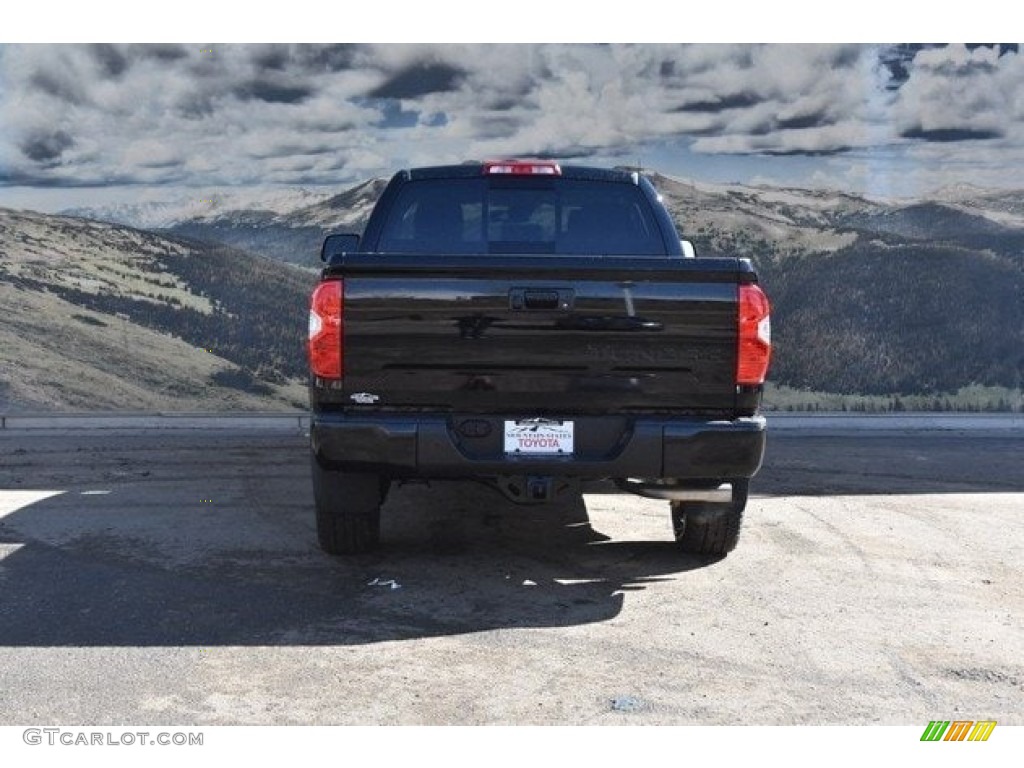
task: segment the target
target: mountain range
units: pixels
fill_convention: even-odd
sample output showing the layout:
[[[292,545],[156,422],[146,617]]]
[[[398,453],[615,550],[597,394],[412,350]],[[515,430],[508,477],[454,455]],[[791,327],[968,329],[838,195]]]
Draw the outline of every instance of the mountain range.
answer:
[[[942,200],[878,201],[842,193],[779,188],[696,185],[657,176],[653,179],[679,226],[694,241],[699,255],[750,257],[773,302],[774,359],[771,379],[797,389],[861,394],[930,394],[952,392],[973,384],[1020,389],[1024,380],[1024,192],[962,192]]]
[[[258,410],[305,407],[303,344],[307,317],[306,300],[315,276],[309,272],[220,245],[186,240],[102,222],[0,208],[0,391],[0,412],[27,410]]]
[[[334,195],[300,190],[273,191],[259,195],[251,193],[212,195],[208,198],[184,198],[165,203],[146,203],[94,208],[78,208],[61,211],[63,215],[81,217],[205,241],[224,244],[283,262],[313,266],[324,236],[333,231],[361,231],[386,183],[385,179],[375,178]]]
[[[753,260],[773,303],[774,360],[770,379],[796,389],[859,394],[942,394],[973,384],[1021,390],[1024,367],[1024,192],[954,187],[920,200],[885,200],[832,191],[687,181],[649,173],[680,229],[703,256],[744,256]],[[180,202],[73,212],[79,218],[8,211],[0,212],[0,291],[21,291],[18,299],[64,303],[50,315],[62,318],[63,334],[97,333],[103,322],[111,340],[117,327],[141,327],[139,339],[156,332],[192,346],[190,353],[166,352],[177,360],[192,361],[195,349],[220,348],[200,359],[221,366],[200,376],[203,393],[300,405],[304,366],[301,349],[306,299],[322,236],[333,231],[360,231],[387,181],[377,177],[335,194],[285,190],[272,196],[220,198],[203,210]],[[74,395],[55,391],[43,398],[36,385],[46,376],[11,378],[9,355],[0,355],[0,400],[41,402],[85,407],[89,387]],[[201,397],[182,382],[197,374],[177,375],[169,397]],[[45,333],[46,324],[27,324],[18,333]],[[0,333],[10,333],[11,321],[0,321]]]

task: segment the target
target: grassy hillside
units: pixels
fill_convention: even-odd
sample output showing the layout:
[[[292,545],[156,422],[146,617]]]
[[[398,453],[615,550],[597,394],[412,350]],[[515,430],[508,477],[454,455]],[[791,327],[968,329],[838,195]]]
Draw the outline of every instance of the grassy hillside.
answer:
[[[73,410],[106,409],[273,409],[303,407],[305,375],[303,352],[307,296],[314,280],[313,274],[220,246],[211,246],[96,222],[0,209],[0,371],[0,406],[3,410],[42,408]]]
[[[737,255],[752,259],[772,300],[775,353],[770,379],[789,390],[880,396],[916,395],[911,402],[939,407],[971,405],[959,394],[973,386],[1018,393],[1024,383],[1024,222],[1016,214],[1015,193],[981,195],[972,203],[881,203],[838,193],[775,189],[696,186],[657,176],[654,180],[685,235],[694,241],[700,255]],[[994,396],[993,403],[1010,401]]]

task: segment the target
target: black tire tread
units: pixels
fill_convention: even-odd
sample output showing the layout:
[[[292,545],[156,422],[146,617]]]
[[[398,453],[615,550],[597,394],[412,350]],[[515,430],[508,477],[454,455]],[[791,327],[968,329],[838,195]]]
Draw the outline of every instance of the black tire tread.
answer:
[[[701,555],[724,556],[736,548],[739,539],[747,497],[747,481],[736,482],[737,489],[730,504],[717,504],[698,502],[671,502],[672,521],[677,544],[684,552]]]
[[[737,545],[742,524],[743,511],[729,508],[717,508],[713,505],[696,502],[672,502],[673,518],[677,519],[680,508],[685,514],[685,521],[681,537],[677,532],[676,540],[681,549],[687,553],[706,555],[724,555],[732,551]]]
[[[327,553],[333,555],[359,554],[369,552],[378,546],[380,538],[380,509],[385,487],[380,477],[372,474],[348,473],[323,467],[314,455],[312,459],[312,470],[318,541],[321,548]]]

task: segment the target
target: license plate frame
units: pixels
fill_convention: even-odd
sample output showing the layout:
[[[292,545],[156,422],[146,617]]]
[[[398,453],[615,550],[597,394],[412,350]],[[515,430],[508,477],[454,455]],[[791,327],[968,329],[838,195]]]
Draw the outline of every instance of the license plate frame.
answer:
[[[504,420],[504,452],[510,456],[549,457],[562,457],[574,455],[575,433],[575,423],[571,420],[528,418],[529,419]]]

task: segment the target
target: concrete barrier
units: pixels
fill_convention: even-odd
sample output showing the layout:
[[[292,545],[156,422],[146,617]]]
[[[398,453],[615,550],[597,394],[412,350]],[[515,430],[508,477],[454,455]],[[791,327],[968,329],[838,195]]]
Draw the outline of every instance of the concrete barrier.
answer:
[[[216,430],[220,429],[272,431],[304,431],[309,429],[309,414],[304,412],[262,413],[179,413],[157,412],[153,413],[88,413],[66,414],[14,414],[0,415],[0,429],[7,430],[162,430],[169,429],[192,430]]]

